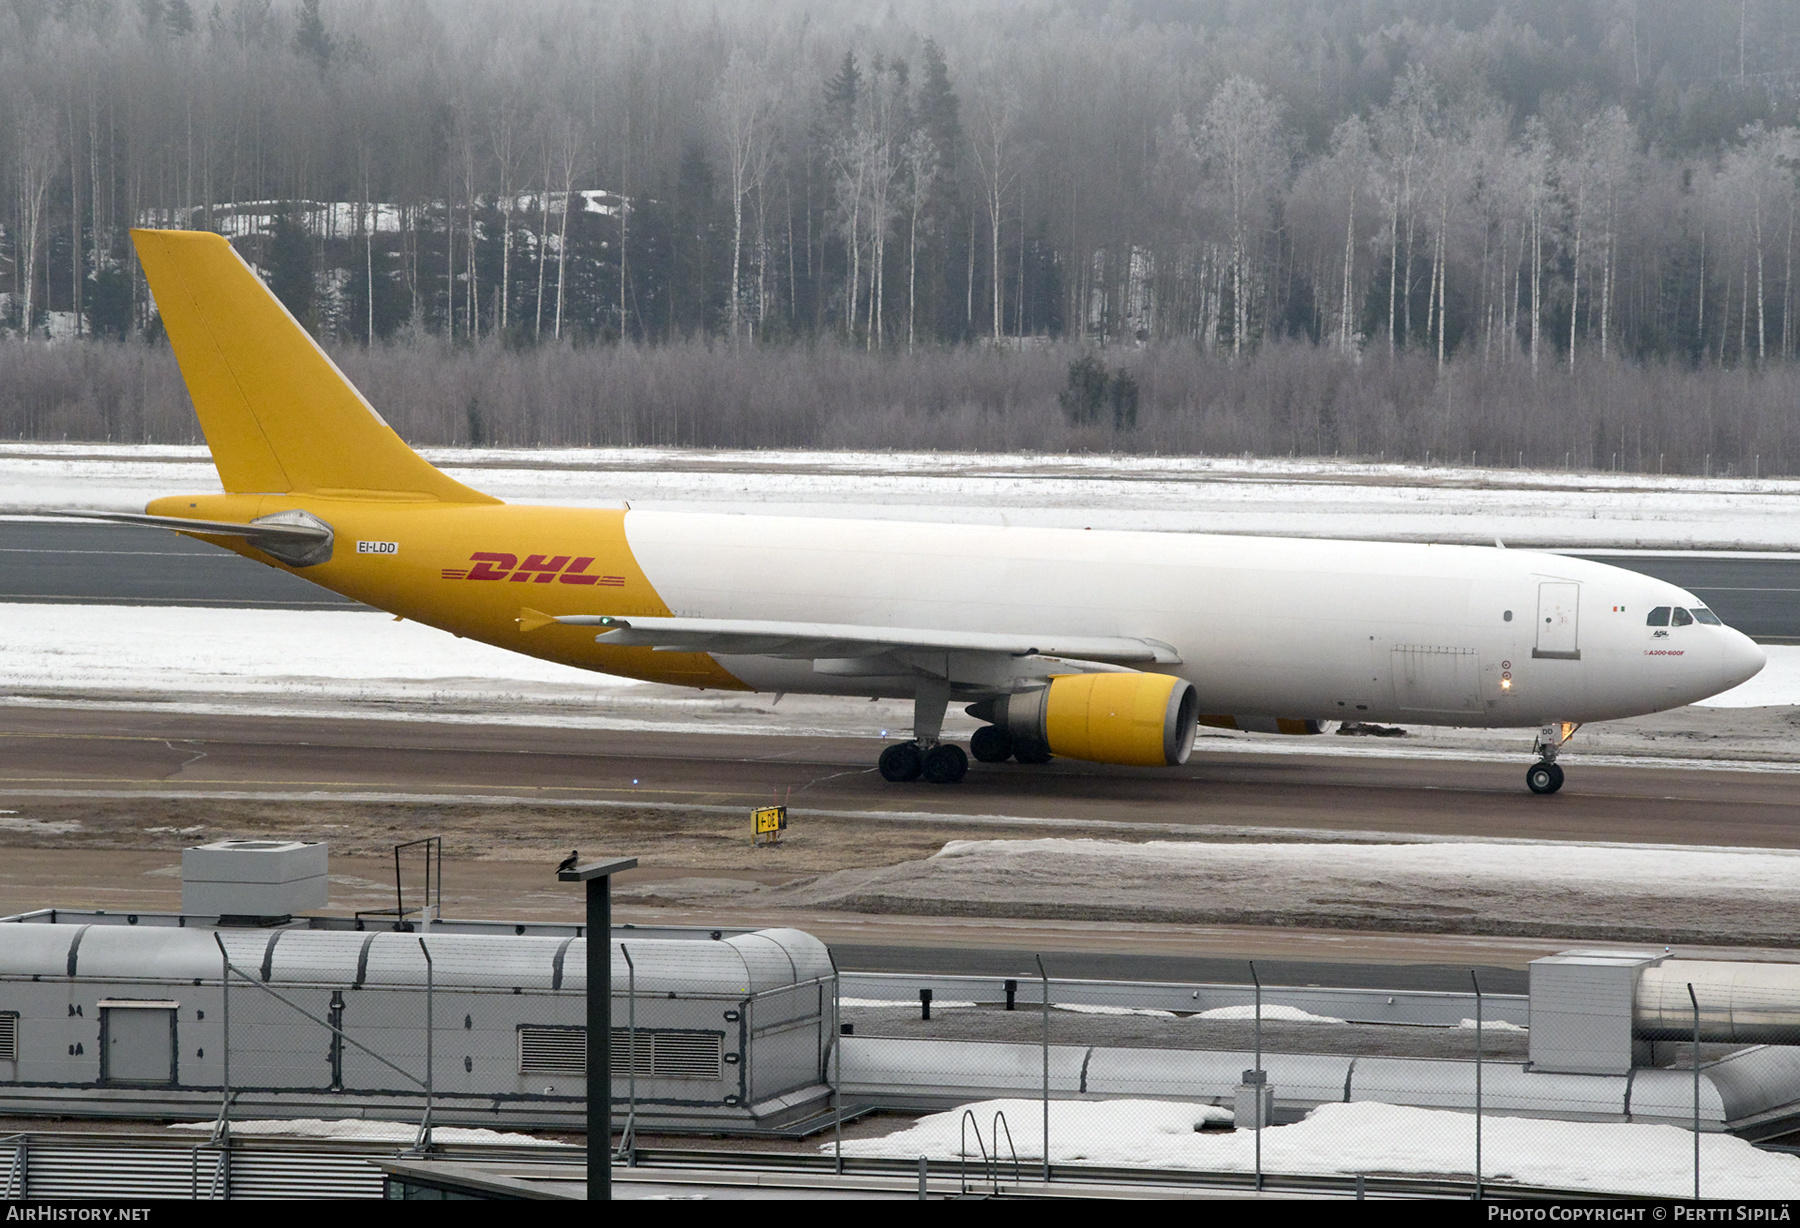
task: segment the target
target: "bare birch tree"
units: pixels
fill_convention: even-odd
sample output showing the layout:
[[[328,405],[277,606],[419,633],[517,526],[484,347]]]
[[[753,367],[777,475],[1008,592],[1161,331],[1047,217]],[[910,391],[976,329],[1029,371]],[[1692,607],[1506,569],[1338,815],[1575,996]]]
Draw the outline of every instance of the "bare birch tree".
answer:
[[[1221,85],[1208,103],[1199,132],[1199,154],[1208,176],[1210,189],[1223,196],[1229,221],[1233,307],[1232,355],[1241,355],[1250,334],[1253,316],[1249,300],[1257,291],[1253,249],[1265,233],[1275,192],[1287,168],[1287,153],[1281,136],[1278,107],[1258,83],[1235,75]]]
[[[524,126],[521,104],[508,87],[503,89],[490,114],[490,140],[499,182],[499,203],[502,219],[501,242],[501,280],[494,326],[502,336],[507,335],[509,324],[509,302],[511,295],[512,216],[517,204],[516,191],[522,143],[520,137]]]
[[[1017,93],[1007,80],[996,80],[977,97],[971,112],[971,149],[974,164],[982,185],[984,203],[989,225],[990,266],[992,289],[992,337],[997,341],[1003,334],[1003,285],[1000,239],[1007,199],[1020,173],[1014,145],[1020,105]]]
[[[25,336],[32,334],[38,301],[35,295],[37,283],[37,258],[40,247],[47,245],[48,218],[47,203],[49,188],[59,163],[58,128],[53,110],[43,104],[28,104],[21,109],[15,124],[15,150],[18,232],[15,243],[15,277],[21,306],[20,329]]]
[[[728,325],[734,342],[741,337],[744,211],[747,199],[766,177],[774,128],[773,114],[778,100],[766,65],[754,61],[742,48],[732,50],[713,100],[713,111],[726,158],[731,193],[733,222]]]
[[[910,353],[914,349],[917,299],[917,270],[921,227],[929,228],[930,220],[924,213],[933,195],[940,166],[938,150],[929,133],[921,129],[911,135],[902,149],[901,159],[905,169],[904,185],[908,224],[907,348]]]
[[[1389,242],[1388,334],[1390,354],[1401,341],[1411,344],[1412,265],[1416,216],[1416,177],[1437,122],[1439,103],[1435,81],[1423,66],[1413,65],[1396,81],[1389,102],[1375,113],[1374,140],[1383,162],[1385,194],[1390,213]]]

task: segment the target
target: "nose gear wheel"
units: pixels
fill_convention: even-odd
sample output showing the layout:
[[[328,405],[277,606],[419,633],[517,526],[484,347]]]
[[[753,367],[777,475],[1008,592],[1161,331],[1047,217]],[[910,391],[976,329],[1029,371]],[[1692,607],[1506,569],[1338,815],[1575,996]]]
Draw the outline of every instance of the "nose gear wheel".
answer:
[[[1554,762],[1540,761],[1532,766],[1527,772],[1527,785],[1532,792],[1538,794],[1553,794],[1562,787],[1564,780],[1564,773],[1562,768]]]

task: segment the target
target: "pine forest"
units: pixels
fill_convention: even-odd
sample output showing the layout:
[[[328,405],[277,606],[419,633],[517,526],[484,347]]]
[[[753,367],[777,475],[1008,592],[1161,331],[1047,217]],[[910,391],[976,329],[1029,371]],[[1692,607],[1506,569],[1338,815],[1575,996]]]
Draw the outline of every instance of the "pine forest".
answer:
[[[1755,475],[1800,472],[1800,290],[1794,286],[1800,181],[1800,6],[1789,0],[752,0],[599,0],[521,5],[485,0],[0,0],[0,430],[7,438],[187,442],[197,431],[127,235],[134,226],[222,232],[403,435],[418,444],[1110,450],[1305,456]]]

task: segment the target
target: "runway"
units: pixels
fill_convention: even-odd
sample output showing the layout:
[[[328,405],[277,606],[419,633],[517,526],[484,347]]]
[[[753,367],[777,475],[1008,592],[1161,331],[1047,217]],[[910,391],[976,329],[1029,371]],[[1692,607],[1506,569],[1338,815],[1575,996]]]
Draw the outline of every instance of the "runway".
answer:
[[[1789,773],[1572,764],[1564,791],[1546,798],[1524,792],[1517,763],[1244,753],[1198,756],[1182,768],[1138,769],[1059,761],[1044,766],[980,765],[958,786],[889,785],[872,768],[881,743],[870,739],[761,737],[306,718],[187,715],[168,712],[0,707],[0,797],[166,797],[285,801],[564,807],[614,813],[668,811],[741,814],[751,806],[784,799],[797,813],[851,819],[887,829],[952,825],[998,835],[1020,827],[1099,835],[1304,836],[1308,832],[1360,833],[1800,848],[1800,796]]]
[[[297,578],[178,534],[135,527],[0,520],[0,602],[13,601],[107,604],[204,605],[284,609],[357,608],[358,604]],[[1751,557],[1647,552],[1581,555],[1678,583],[1706,601],[1727,623],[1766,643],[1800,643],[1800,555]]]

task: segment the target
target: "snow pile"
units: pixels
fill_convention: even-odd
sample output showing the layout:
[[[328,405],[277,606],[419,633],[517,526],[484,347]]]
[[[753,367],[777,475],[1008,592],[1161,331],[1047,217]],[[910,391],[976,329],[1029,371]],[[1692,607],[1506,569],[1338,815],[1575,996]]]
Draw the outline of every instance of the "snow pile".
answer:
[[[1430,927],[1445,932],[1556,936],[1558,940],[1647,943],[1661,949],[1676,934],[1686,943],[1788,945],[1800,937],[1800,851],[1513,840],[1403,837],[1369,841],[1129,841],[1081,838],[955,840],[931,856],[880,867],[842,870],[761,891],[757,899],[773,906],[835,910],[871,908],[914,915],[1018,916],[1023,908],[1058,917],[1077,907],[1095,919],[1183,924],[1285,924],[1377,929]]]
[[[288,1137],[325,1140],[344,1140],[412,1144],[418,1135],[418,1122],[349,1119],[343,1120],[293,1119],[232,1121],[229,1128],[233,1135],[263,1137]],[[563,1148],[570,1145],[523,1134],[474,1128],[441,1126],[432,1128],[432,1138],[435,1143],[486,1145],[522,1145]],[[170,1124],[167,1128],[173,1130],[210,1133],[215,1127],[215,1121]]]
[[[1525,1033],[1529,1031],[1528,1027],[1520,1025],[1502,1019],[1485,1019],[1478,1024],[1476,1020],[1471,1018],[1464,1018],[1456,1025],[1458,1029],[1477,1030],[1499,1032]]]
[[[1053,1003],[1053,1009],[1088,1015],[1153,1017],[1170,1018],[1175,1017],[1175,1012],[1150,1008],[1138,1008],[1101,1004]]]
[[[1261,1009],[1261,1019],[1266,1022],[1292,1022],[1322,1024],[1346,1024],[1346,1019],[1317,1015],[1296,1007],[1276,1004],[1264,1004]],[[1257,1009],[1253,1004],[1213,1008],[1196,1014],[1194,1018],[1217,1021],[1250,1021],[1257,1018]]]
[[[1488,1116],[1482,1121],[1483,1178],[1489,1182],[1566,1190],[1676,1197],[1692,1194],[1693,1134],[1674,1126],[1564,1121]],[[1302,1121],[1261,1131],[1263,1171],[1296,1175],[1393,1174],[1473,1178],[1475,1118],[1470,1114],[1369,1103],[1333,1103],[1319,1106]],[[1242,1173],[1254,1171],[1254,1131],[1197,1132],[1198,1122],[1230,1122],[1230,1110],[1160,1101],[1122,1100],[1099,1102],[1051,1101],[1051,1162]],[[843,1151],[854,1156],[957,1158],[963,1113],[972,1111],[991,1150],[994,1113],[1003,1111],[1020,1160],[1043,1158],[1041,1101],[993,1099],[923,1118],[908,1128],[882,1138],[844,1141]],[[1701,1136],[1701,1190],[1706,1197],[1767,1199],[1800,1197],[1800,1157],[1764,1152],[1732,1135]],[[1003,1135],[1000,1153],[1010,1162]]]
[[[1598,844],[1425,840],[1413,843],[1241,843],[1150,841],[1138,843],[1092,839],[1044,838],[1032,840],[952,840],[923,864],[969,861],[983,874],[1021,883],[1034,881],[1053,865],[1082,864],[1090,875],[1125,883],[1202,876],[1208,879],[1260,881],[1273,873],[1294,879],[1338,879],[1377,883],[1401,875],[1440,882],[1447,892],[1459,885],[1514,883],[1540,890],[1556,888],[1590,890],[1602,883],[1615,892],[1689,896],[1702,889],[1710,893],[1755,893],[1792,884],[1800,867],[1800,851]]]
[[[1050,1107],[1051,1161],[1167,1167],[1160,1156],[1177,1153],[1202,1124],[1231,1124],[1232,1109],[1186,1102],[1139,1100],[1089,1101],[1051,1100]],[[999,1133],[999,1151],[1009,1162],[1015,1148],[1020,1160],[1043,1158],[1043,1101],[1023,1098],[985,1100],[921,1118],[902,1131],[879,1138],[846,1140],[842,1144],[845,1155],[904,1158],[957,1158],[966,1137],[969,1156],[980,1158],[976,1132],[991,1155],[995,1148],[995,1116],[1004,1116],[1005,1126]],[[974,1115],[974,1128],[964,1125],[964,1114]],[[821,1149],[830,1152],[835,1144],[825,1143]],[[1010,1130],[1012,1150],[1005,1144]]]

